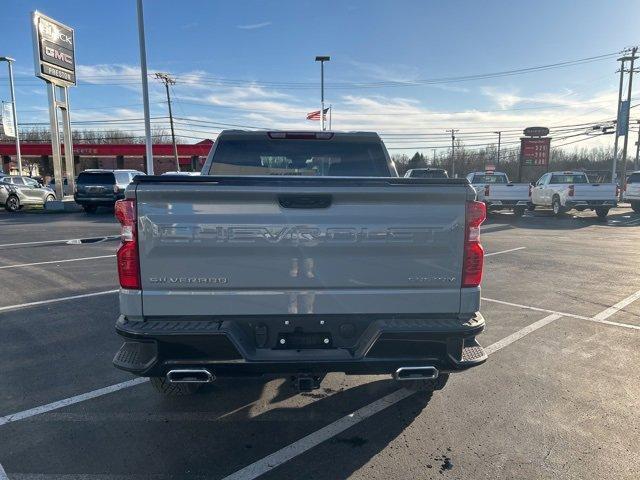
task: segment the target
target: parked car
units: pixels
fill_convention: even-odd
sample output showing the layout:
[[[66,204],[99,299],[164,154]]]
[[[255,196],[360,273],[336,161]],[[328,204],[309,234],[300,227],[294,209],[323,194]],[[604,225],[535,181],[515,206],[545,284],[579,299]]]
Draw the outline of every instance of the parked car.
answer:
[[[74,193],[69,186],[67,177],[63,177],[63,192],[64,196],[71,195]],[[55,180],[52,176],[49,182],[48,187],[55,191]]]
[[[116,367],[151,379],[151,384],[164,394],[186,394],[217,377],[270,374],[294,377],[299,391],[317,388],[322,377],[330,371],[351,374],[389,374],[408,387],[430,393],[443,387],[450,374],[482,364],[488,357],[476,340],[486,324],[479,311],[483,256],[478,230],[485,217],[485,204],[475,201],[475,192],[465,179],[399,178],[379,135],[371,133],[222,131],[209,155],[201,176],[138,176],[116,207],[116,216],[122,226],[122,243],[117,254],[121,309],[115,330],[126,340],[113,360]]]
[[[473,172],[467,175],[467,179],[475,189],[477,193],[477,200],[485,203],[487,207],[487,211],[491,211],[507,209],[513,211],[517,216],[522,216],[527,208],[531,210],[535,208],[531,202],[531,184],[515,183],[510,182],[506,173],[494,171],[488,171],[486,172]]]
[[[630,174],[627,179],[623,195],[623,199],[631,204],[631,208],[637,213],[640,213],[640,171],[635,171]]]
[[[134,170],[114,170],[93,169],[80,172],[76,181],[76,191],[74,195],[75,202],[82,206],[86,213],[95,213],[98,207],[113,207],[117,200],[124,198],[124,192],[126,188],[131,182],[134,177],[138,175],[146,175],[142,172]]]
[[[594,210],[599,218],[606,218],[611,207],[617,206],[618,186],[613,183],[600,184],[590,182],[588,177],[584,172],[567,171],[563,172],[551,172],[544,174],[532,188],[532,203],[537,206],[551,207],[555,216],[572,209],[580,211]]]
[[[25,206],[42,206],[49,201],[55,200],[55,192],[51,189],[44,186],[35,180],[27,176],[11,176],[5,175],[0,178],[0,204],[5,206],[6,211],[15,212]]]
[[[448,178],[448,174],[446,170],[441,168],[432,168],[421,168],[411,169],[406,172],[404,176],[410,178],[434,178],[439,179]]]

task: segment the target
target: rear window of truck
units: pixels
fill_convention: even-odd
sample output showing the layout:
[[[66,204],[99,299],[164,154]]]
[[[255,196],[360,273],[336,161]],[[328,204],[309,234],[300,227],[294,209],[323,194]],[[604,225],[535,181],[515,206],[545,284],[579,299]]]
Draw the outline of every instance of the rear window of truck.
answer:
[[[444,179],[448,178],[447,172],[443,170],[432,169],[432,170],[419,169],[415,169],[410,172],[410,177],[415,178],[425,178],[440,179]]]
[[[589,183],[587,176],[583,174],[575,174],[577,175],[569,174],[564,174],[560,175],[552,175],[549,184],[580,184]]]
[[[78,177],[77,182],[78,184],[89,185],[96,185],[115,184],[115,178],[113,172],[81,172]]]
[[[473,179],[472,183],[477,184],[507,184],[508,182],[507,177],[503,175],[496,175],[487,174],[483,175],[475,175]]]
[[[628,184],[636,183],[640,183],[640,173],[632,173],[634,174],[630,175],[627,181]]]
[[[209,175],[287,175],[310,176],[361,176],[384,177],[392,176],[381,143],[371,141],[354,141],[298,139],[266,139],[237,139],[221,140],[214,153]]]

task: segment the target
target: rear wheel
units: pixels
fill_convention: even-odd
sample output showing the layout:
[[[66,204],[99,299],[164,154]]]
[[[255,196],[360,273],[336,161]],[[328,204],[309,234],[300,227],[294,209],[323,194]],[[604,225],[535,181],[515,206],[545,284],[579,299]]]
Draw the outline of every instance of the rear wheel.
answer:
[[[413,380],[403,381],[399,382],[401,385],[409,390],[417,392],[424,392],[429,394],[437,390],[443,389],[447,382],[449,378],[449,373],[444,373],[439,375],[436,379],[430,380]]]
[[[609,208],[605,207],[600,207],[595,209],[597,216],[601,219],[606,219],[607,216],[609,211]]]
[[[640,201],[633,201],[635,202],[631,202],[631,207],[635,213],[640,213]]]
[[[49,195],[45,198],[44,203],[50,202],[55,200],[55,196],[53,195]]]
[[[528,203],[527,210],[530,211],[534,211],[536,209],[536,205],[531,203],[529,205]]]
[[[83,208],[86,213],[91,214],[96,212],[97,210],[97,206],[95,205],[84,205]]]
[[[514,215],[515,215],[519,217],[524,215],[525,211],[525,207],[516,207],[513,209]]]
[[[5,203],[5,209],[10,212],[15,212],[19,210],[20,208],[20,202],[19,198],[15,195],[10,195],[7,199]]]
[[[153,388],[158,392],[169,397],[191,395],[197,392],[203,384],[197,383],[169,383],[165,377],[151,377],[150,382]]]
[[[563,210],[559,197],[554,197],[552,201],[552,208],[554,216],[558,217],[559,216],[563,213]]]

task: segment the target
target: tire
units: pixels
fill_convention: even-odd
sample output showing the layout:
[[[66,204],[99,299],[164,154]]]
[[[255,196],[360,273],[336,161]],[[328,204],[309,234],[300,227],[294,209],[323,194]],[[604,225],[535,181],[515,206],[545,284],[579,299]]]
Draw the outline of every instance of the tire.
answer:
[[[98,207],[95,205],[84,205],[83,207],[84,211],[88,214],[92,214],[96,212]]]
[[[553,198],[552,203],[552,209],[554,216],[559,217],[563,212],[564,214],[564,210],[560,202],[559,196],[558,198],[557,196]]]
[[[440,390],[444,388],[449,378],[449,373],[444,373],[439,375],[436,379],[432,380],[415,380],[403,381],[399,382],[401,385],[409,390],[417,392],[422,392],[430,394],[437,390]]]
[[[600,207],[595,209],[597,216],[601,219],[606,219],[607,216],[609,212],[609,208],[607,207]]]
[[[524,208],[526,207],[517,207],[513,209],[513,212],[515,216],[520,217],[524,215],[526,209]]]
[[[21,207],[19,198],[15,195],[10,195],[7,199],[5,203],[5,209],[10,212],[17,212]]]
[[[202,384],[196,383],[171,383],[167,381],[165,377],[151,377],[150,382],[153,388],[158,392],[167,397],[173,397],[191,395],[197,392],[201,388]]]
[[[53,195],[49,195],[45,198],[44,203],[47,204],[45,203],[53,201],[55,200],[55,196]]]
[[[536,205],[534,204],[530,204],[527,206],[527,210],[530,211],[535,211],[536,207]]]
[[[640,202],[638,201],[633,201],[632,203],[631,201],[631,206],[632,210],[636,213],[640,213]]]

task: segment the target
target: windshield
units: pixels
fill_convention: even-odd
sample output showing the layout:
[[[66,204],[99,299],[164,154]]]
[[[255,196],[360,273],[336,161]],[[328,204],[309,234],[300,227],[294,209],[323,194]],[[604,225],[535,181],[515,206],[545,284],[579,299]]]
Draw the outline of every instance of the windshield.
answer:
[[[215,151],[209,175],[287,175],[310,176],[360,176],[383,177],[390,176],[389,166],[380,143],[368,141],[312,140],[282,139],[255,139],[241,140],[221,140]]]

